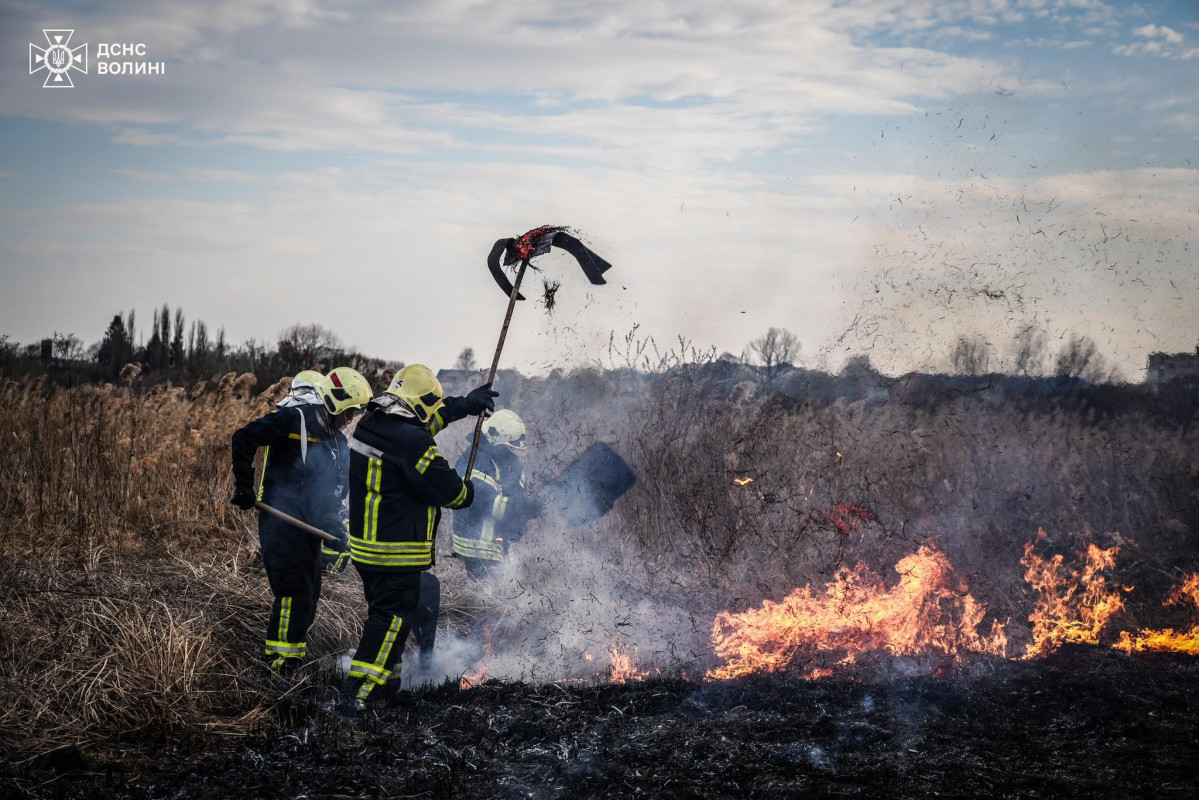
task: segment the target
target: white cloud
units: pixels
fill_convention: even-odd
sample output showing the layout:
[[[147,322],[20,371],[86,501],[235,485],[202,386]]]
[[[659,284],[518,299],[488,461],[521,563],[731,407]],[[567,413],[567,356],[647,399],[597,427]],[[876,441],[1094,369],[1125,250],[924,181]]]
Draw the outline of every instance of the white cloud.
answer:
[[[1181,44],[1185,37],[1180,33],[1166,26],[1158,26],[1151,23],[1133,31],[1133,35],[1140,38],[1157,39],[1162,39],[1168,44],[1176,45]]]

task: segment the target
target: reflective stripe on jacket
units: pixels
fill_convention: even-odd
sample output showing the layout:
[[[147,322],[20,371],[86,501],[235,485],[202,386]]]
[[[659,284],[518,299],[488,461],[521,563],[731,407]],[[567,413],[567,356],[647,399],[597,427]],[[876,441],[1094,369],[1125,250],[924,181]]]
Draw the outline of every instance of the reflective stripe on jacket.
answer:
[[[481,446],[471,478],[476,490],[476,501],[470,509],[454,513],[454,553],[461,557],[493,561],[506,560],[509,542],[520,536],[523,526],[527,521],[524,471],[519,456],[509,448],[492,446],[485,443]],[[458,468],[464,470],[469,456],[467,451],[459,461]]]
[[[414,419],[379,409],[369,411],[358,424],[350,444],[350,548],[352,561],[361,569],[381,571],[425,570],[435,562],[435,538],[442,507],[455,509],[470,506],[474,493],[439,452],[432,435]],[[462,417],[442,414],[443,424]]]

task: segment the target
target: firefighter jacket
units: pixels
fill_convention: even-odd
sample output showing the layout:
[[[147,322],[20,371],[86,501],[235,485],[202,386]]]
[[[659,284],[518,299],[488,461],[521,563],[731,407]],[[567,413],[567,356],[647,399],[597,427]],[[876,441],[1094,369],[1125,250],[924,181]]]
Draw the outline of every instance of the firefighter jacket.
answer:
[[[527,522],[540,513],[541,507],[530,498],[526,491],[523,465],[517,452],[503,445],[492,445],[485,440],[481,444],[471,478],[476,494],[474,503],[469,509],[454,512],[453,552],[459,557],[495,561],[505,561],[509,544],[519,539]],[[469,450],[459,460],[457,469],[465,471],[469,457]]]
[[[402,572],[426,570],[435,563],[435,535],[443,507],[454,509],[469,507],[474,493],[440,453],[432,436],[448,423],[466,416],[458,397],[448,399],[427,430],[400,405],[378,406],[374,402],[358,424],[350,443],[350,556],[359,571]]]
[[[347,439],[336,428],[324,407],[314,403],[279,408],[239,429],[232,437],[232,459],[235,484],[239,487],[253,487],[255,451],[260,447],[264,448],[262,473],[256,499],[335,535],[343,532],[340,516],[348,491],[347,477],[349,454]]]

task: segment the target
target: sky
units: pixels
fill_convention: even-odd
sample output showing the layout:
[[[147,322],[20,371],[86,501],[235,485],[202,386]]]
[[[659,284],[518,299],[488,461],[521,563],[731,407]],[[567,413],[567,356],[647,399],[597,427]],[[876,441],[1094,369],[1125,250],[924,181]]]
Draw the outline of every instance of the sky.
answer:
[[[860,353],[886,372],[944,369],[957,336],[982,336],[1002,369],[1016,334],[1035,325],[1054,347],[1073,334],[1089,335],[1127,380],[1141,380],[1149,352],[1191,350],[1199,337],[1199,0],[747,0],[734,3],[699,0],[477,1],[224,0],[159,3],[0,1],[0,334],[25,343],[58,331],[96,342],[114,313],[135,308],[142,327],[163,302],[226,332],[229,342],[271,342],[290,323],[319,322],[364,354],[440,368],[470,345],[484,362],[494,349],[507,302],[484,265],[492,242],[543,224],[568,225],[613,265],[607,286],[591,287],[569,257],[553,254],[536,261],[529,301],[518,306],[501,365],[534,373],[574,363],[618,363],[607,343],[627,336],[736,354],[772,326],[794,331],[806,366],[832,369]],[[71,47],[88,44],[89,71],[69,71],[74,88],[44,88],[46,69],[30,74],[30,44],[46,47],[45,30],[72,29]],[[141,44],[143,55],[114,59],[163,63],[163,75],[99,75],[99,43]],[[543,276],[563,283],[553,315],[535,303]]]

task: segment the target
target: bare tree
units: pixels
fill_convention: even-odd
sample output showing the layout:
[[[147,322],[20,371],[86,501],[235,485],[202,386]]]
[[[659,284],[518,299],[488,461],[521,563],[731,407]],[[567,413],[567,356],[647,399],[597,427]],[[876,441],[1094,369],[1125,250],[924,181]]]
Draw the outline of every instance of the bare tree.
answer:
[[[791,366],[800,353],[801,345],[796,336],[786,329],[771,327],[766,333],[749,344],[749,349],[760,361],[765,370],[767,383],[772,381],[782,370]]]
[[[1055,374],[1061,377],[1080,378],[1092,383],[1102,382],[1108,379],[1109,375],[1105,360],[1098,350],[1096,343],[1089,336],[1073,334],[1063,345],[1056,358]]]
[[[970,334],[964,336],[960,336],[950,355],[952,370],[955,374],[964,375],[984,375],[988,370],[990,358],[990,345],[981,334]]]
[[[1014,340],[1012,355],[1012,370],[1013,374],[1031,377],[1039,376],[1044,374],[1047,360],[1046,336],[1043,330],[1036,326],[1029,326],[1017,333]]]
[[[343,346],[338,337],[331,331],[318,324],[295,324],[281,331],[279,335],[278,354],[285,368],[293,374],[304,369],[309,369],[319,362],[329,363],[342,353]]]
[[[473,348],[469,347],[465,347],[458,356],[454,366],[454,370],[469,371],[474,371],[476,368],[475,356]]]

